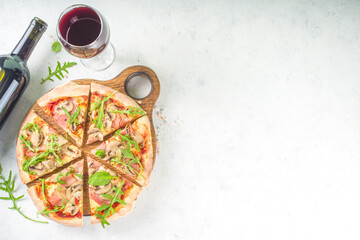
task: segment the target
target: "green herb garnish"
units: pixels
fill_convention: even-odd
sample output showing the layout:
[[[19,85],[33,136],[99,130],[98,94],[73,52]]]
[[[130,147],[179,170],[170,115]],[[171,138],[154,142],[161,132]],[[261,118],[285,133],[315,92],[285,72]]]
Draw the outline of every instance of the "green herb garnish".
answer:
[[[52,51],[56,53],[61,51],[62,50],[62,46],[61,46],[60,42],[57,41],[53,43],[52,46]]]
[[[120,134],[121,129],[120,129],[115,132],[115,136],[119,136],[120,137],[122,142],[126,142],[125,141],[130,143],[134,145],[137,150],[140,151],[140,148],[138,144],[134,139],[133,141],[129,135],[124,135]]]
[[[101,219],[101,224],[104,229],[105,227],[105,225],[110,225],[108,221],[106,219],[110,214],[114,214],[115,213],[115,209],[111,206],[116,202],[117,202],[121,204],[126,205],[126,202],[119,198],[117,198],[119,194],[120,196],[125,194],[124,193],[121,189],[125,182],[125,180],[122,180],[119,187],[115,188],[112,189],[116,191],[114,195],[115,196],[112,196],[108,194],[102,194],[103,197],[106,198],[110,199],[110,203],[108,204],[103,204],[103,205],[96,208],[95,210],[99,212],[105,211],[104,212],[104,214],[95,214],[95,216]]]
[[[114,113],[118,113],[125,114],[131,117],[135,117],[133,116],[138,115],[142,116],[146,114],[145,111],[143,111],[140,107],[136,108],[137,107],[130,106],[129,109],[122,110],[110,111],[108,112]]]
[[[61,80],[65,77],[64,76],[62,72],[63,71],[67,73],[69,72],[66,69],[71,67],[77,64],[76,62],[65,62],[62,67],[59,61],[57,61],[57,65],[53,73],[50,67],[48,67],[48,76],[44,78],[41,79],[41,84],[42,84],[49,80],[51,81],[55,81],[51,78],[54,77],[54,76],[60,80]]]
[[[137,176],[136,175],[136,179],[140,176],[142,176],[143,167],[139,159],[133,155],[133,154],[130,149],[130,144],[128,141],[127,146],[127,148],[125,149],[119,149],[121,150],[121,154],[118,158],[114,158],[110,160],[113,161],[111,162],[118,163],[131,170],[135,172]],[[132,164],[138,164],[139,166],[139,171],[135,170],[131,165]],[[131,160],[127,162],[126,161],[125,157]],[[123,172],[125,172],[125,168],[124,167]],[[124,158],[121,157],[123,156]]]
[[[32,148],[32,144],[31,144],[30,140],[26,140],[24,136],[21,134],[19,137],[22,142],[21,142],[26,148],[27,146],[29,150],[33,152],[35,152],[35,150],[36,149]]]
[[[43,198],[46,203],[48,203],[47,199],[45,195],[45,190],[47,186],[45,186],[45,179],[39,178],[39,179],[41,182],[42,188],[42,192]]]
[[[23,214],[20,210],[21,207],[19,207],[16,202],[24,197],[24,195],[17,197],[14,196],[15,182],[15,178],[12,178],[12,172],[10,171],[7,181],[6,179],[2,174],[2,167],[0,163],[0,189],[8,194],[8,197],[0,197],[0,200],[11,200],[13,204],[13,206],[11,207],[9,207],[9,209],[13,209],[15,210],[24,217],[29,220],[40,223],[47,223],[49,222],[40,221],[32,219]]]
[[[53,209],[49,209],[51,208],[47,207],[42,211],[37,213],[38,214],[45,214],[43,215],[49,216],[49,213],[52,213],[60,211],[66,207],[66,205],[63,201],[62,206],[55,206],[55,208]]]
[[[55,158],[59,164],[62,164],[62,160],[60,158],[57,154],[56,151],[59,151],[59,149],[55,147],[60,145],[61,144],[54,142],[58,139],[56,135],[55,134],[51,134],[53,135],[50,135],[50,141],[49,146],[50,148],[46,150],[46,151],[39,154],[38,155],[36,151],[36,155],[32,158],[24,161],[22,165],[22,170],[29,173],[30,174],[37,174],[34,172],[29,172],[29,167],[38,163],[46,160],[49,155],[49,154],[53,154]]]
[[[101,159],[105,157],[106,155],[105,151],[101,149],[97,149],[96,153],[95,154]]]
[[[100,186],[107,185],[110,181],[112,179],[117,179],[118,177],[111,176],[109,172],[103,171],[99,171],[90,176],[88,182],[91,185],[96,186]]]
[[[25,127],[21,130],[25,130],[29,129],[31,131],[39,133],[39,126],[37,124],[33,123],[26,123]]]
[[[104,128],[103,123],[103,121],[102,121],[105,116],[104,107],[105,102],[108,101],[109,101],[110,97],[111,97],[118,91],[115,91],[108,96],[96,103],[92,103],[91,111],[98,110],[98,114],[96,118],[92,121],[94,122],[97,128],[102,129]]]
[[[62,105],[62,108],[65,113],[69,118],[69,120],[67,122],[70,124],[75,123],[75,126],[79,125],[79,121],[78,117],[80,112],[80,108],[78,107],[77,107],[72,115],[70,115],[70,114]]]
[[[81,179],[83,179],[83,175],[79,174],[74,172],[74,168],[72,167],[70,167],[70,171],[69,171],[65,174],[66,178],[68,175],[72,174],[76,176]]]

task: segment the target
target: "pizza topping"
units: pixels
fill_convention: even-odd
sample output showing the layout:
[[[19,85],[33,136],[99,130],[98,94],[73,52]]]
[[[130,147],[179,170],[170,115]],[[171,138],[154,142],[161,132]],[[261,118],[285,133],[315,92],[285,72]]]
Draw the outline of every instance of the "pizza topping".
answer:
[[[43,174],[45,172],[44,165],[40,162],[37,163],[33,165],[28,167],[29,172],[39,175]]]
[[[97,186],[103,186],[109,184],[110,180],[118,178],[117,176],[112,176],[109,172],[105,171],[98,171],[90,176],[88,182],[90,185]]]
[[[62,148],[61,151],[62,153],[67,155],[71,157],[75,157],[77,156],[77,152],[68,146],[66,146]]]
[[[90,128],[88,132],[89,136],[88,134],[88,139],[87,143],[92,143],[99,140],[100,141],[104,140],[103,139],[103,136],[100,129],[95,127],[93,124],[91,127],[90,125]]]
[[[105,151],[106,155],[103,159],[104,160],[109,160],[115,157],[117,157],[121,155],[121,151],[120,149],[123,145],[124,144],[118,141],[114,140],[112,142],[111,140],[107,146]]]
[[[54,112],[52,112],[56,115],[61,115],[65,113],[64,108],[67,112],[71,112],[73,110],[74,106],[74,104],[70,101],[66,100],[61,102],[54,108]]]
[[[66,198],[69,199],[70,199],[75,196],[78,197],[80,197],[75,195],[79,195],[82,185],[83,184],[79,181],[78,181],[76,182],[66,189]]]
[[[102,194],[101,196],[110,200],[110,204],[106,204],[104,203],[103,205],[96,208],[96,211],[101,213],[99,213],[95,214],[96,217],[101,219],[101,224],[104,229],[106,225],[110,225],[106,218],[111,215],[114,214],[115,210],[113,206],[114,203],[119,203],[125,205],[126,205],[126,201],[125,203],[121,198],[121,196],[125,194],[123,193],[122,188],[126,180],[122,180],[122,181],[119,186],[120,187],[114,187],[114,189],[112,190],[116,191],[112,197],[110,194]]]
[[[30,141],[32,145],[32,146],[36,147],[40,145],[42,143],[43,139],[43,134],[38,131],[33,131],[35,132],[32,132],[30,137]]]
[[[97,116],[94,118],[93,123],[95,123],[95,126],[100,129],[104,129],[103,120],[103,119],[105,116],[105,109],[104,111],[105,102],[108,102],[111,96],[112,97],[117,91],[112,92],[109,96],[104,98],[96,103],[92,103],[91,111],[97,111]]]
[[[54,157],[52,156],[54,155],[49,155],[48,160],[42,162],[42,163],[46,169],[53,169],[57,167],[58,167],[58,165]]]
[[[77,204],[70,202],[69,202],[65,205],[64,212],[64,213],[68,213],[72,216],[76,215],[79,211],[79,207],[75,205]],[[73,198],[74,200],[75,202],[75,198]]]
[[[107,192],[111,190],[112,186],[112,184],[110,181],[108,184],[99,186],[95,186],[94,189],[95,193],[99,195],[100,195]]]

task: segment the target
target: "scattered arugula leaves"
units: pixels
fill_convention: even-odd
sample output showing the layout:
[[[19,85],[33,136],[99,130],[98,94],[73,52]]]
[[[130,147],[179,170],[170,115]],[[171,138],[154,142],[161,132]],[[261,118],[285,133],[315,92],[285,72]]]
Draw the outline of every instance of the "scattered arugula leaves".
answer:
[[[47,216],[49,216],[49,213],[52,213],[60,211],[66,207],[66,205],[63,201],[62,206],[55,206],[55,208],[53,209],[49,209],[51,208],[47,207],[42,211],[37,213],[39,216],[39,214],[43,214]]]
[[[65,77],[64,76],[62,72],[63,71],[67,73],[68,73],[67,68],[69,68],[77,64],[76,62],[64,62],[63,66],[60,65],[62,64],[58,61],[57,60],[57,65],[54,71],[51,70],[50,65],[48,68],[48,76],[44,78],[41,79],[41,84],[42,84],[49,80],[50,81],[55,81],[51,78],[55,77],[60,80],[61,80]]]
[[[2,174],[2,167],[0,163],[0,189],[8,194],[8,197],[0,197],[0,200],[11,200],[13,204],[13,206],[11,207],[9,207],[9,209],[13,209],[15,210],[25,218],[34,222],[43,223],[49,223],[47,222],[35,220],[31,218],[26,216],[23,212],[19,210],[22,208],[17,205],[17,201],[23,198],[25,196],[23,195],[16,197],[14,196],[15,182],[15,178],[12,178],[12,171],[10,171],[8,178],[7,180]]]
[[[117,177],[111,176],[109,172],[103,171],[99,171],[90,176],[88,182],[91,185],[96,186],[100,186],[107,185],[110,181],[111,179],[115,179],[119,177]]]
[[[131,143],[129,144],[133,144],[138,151],[140,151],[140,148],[137,142],[134,140],[128,135],[127,134],[125,135],[120,134],[121,129],[120,129],[115,132],[115,136],[119,136],[120,137],[122,142],[126,142],[124,141]]]
[[[26,123],[25,127],[21,130],[27,130],[27,129],[34,132],[39,133],[39,129],[40,129],[38,125],[34,123]]]
[[[92,103],[91,111],[98,110],[98,114],[96,118],[93,121],[95,124],[97,128],[102,129],[104,128],[103,121],[103,119],[105,116],[104,108],[105,102],[109,101],[110,97],[112,97],[117,91],[112,92],[109,96],[104,98],[98,102],[96,103]]]
[[[101,159],[105,157],[106,155],[105,151],[101,149],[97,149],[95,155],[96,155]]]
[[[22,165],[22,170],[30,174],[36,174],[35,172],[31,172],[29,171],[29,167],[38,163],[46,160],[49,155],[49,154],[53,154],[55,158],[59,164],[62,164],[62,161],[56,152],[61,150],[55,147],[61,145],[55,141],[59,139],[58,138],[55,134],[51,134],[50,137],[49,149],[46,150],[46,151],[39,154],[36,153],[34,157],[30,159],[25,160]],[[22,136],[21,134],[20,137]]]
[[[25,146],[23,147],[28,147],[29,151],[35,152],[35,149],[33,148],[31,143],[29,139],[27,141],[25,138],[21,133],[19,137],[22,142],[21,143]]]
[[[118,113],[125,114],[131,117],[136,117],[134,116],[138,115],[142,116],[146,114],[144,110],[142,110],[139,106],[138,108],[131,106],[130,105],[129,109],[122,110],[110,111],[108,112],[114,113]]]
[[[110,224],[106,219],[110,214],[114,214],[115,213],[115,209],[111,206],[116,202],[117,202],[121,204],[126,205],[126,202],[119,198],[118,199],[119,194],[120,196],[125,194],[124,193],[122,190],[122,186],[124,185],[125,181],[126,180],[122,180],[122,181],[119,186],[119,187],[112,189],[116,191],[115,192],[114,196],[112,196],[108,194],[102,194],[102,197],[110,199],[110,203],[108,204],[103,204],[103,205],[96,208],[95,210],[99,212],[105,211],[104,212],[103,214],[95,214],[95,216],[101,219],[101,224],[104,229],[105,227],[105,225],[110,225]]]
[[[72,115],[70,115],[70,114],[62,105],[62,108],[65,113],[69,118],[69,120],[67,122],[71,125],[73,123],[75,123],[75,126],[79,125],[79,121],[78,117],[80,112],[80,108],[78,107],[77,107]]]
[[[53,43],[52,46],[52,51],[56,53],[61,51],[62,50],[62,46],[61,46],[60,42],[57,41]]]
[[[44,201],[48,204],[48,202],[45,194],[45,190],[47,186],[45,186],[45,179],[41,178],[38,179],[41,181],[41,185],[42,193]]]
[[[125,172],[125,168],[127,168],[131,171],[135,172],[137,176],[136,175],[136,179],[140,176],[142,176],[143,167],[139,159],[133,155],[133,154],[130,149],[130,144],[128,141],[127,146],[127,148],[125,149],[120,149],[121,151],[121,155],[117,158],[115,158],[111,159],[112,162],[120,164],[124,166],[123,172]],[[138,171],[131,166],[133,164],[138,164],[139,166],[139,171]],[[126,159],[131,159],[127,162],[126,163]]]
[[[70,175],[71,174],[75,175],[76,176],[81,179],[83,179],[83,175],[79,174],[74,172],[74,168],[72,167],[70,167],[70,171],[68,171],[65,175],[66,177]]]

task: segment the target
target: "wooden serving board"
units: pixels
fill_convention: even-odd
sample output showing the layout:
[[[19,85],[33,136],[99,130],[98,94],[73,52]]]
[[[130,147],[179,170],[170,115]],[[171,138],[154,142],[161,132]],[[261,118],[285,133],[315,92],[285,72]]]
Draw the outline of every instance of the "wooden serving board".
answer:
[[[114,78],[109,80],[104,80],[84,79],[72,80],[79,85],[89,85],[93,83],[101,84],[113,88],[135,100],[148,115],[150,122],[153,150],[154,162],[155,164],[156,152],[156,137],[152,119],[152,114],[154,106],[160,94],[160,83],[154,71],[148,67],[142,66],[131,66],[124,70]],[[151,86],[150,93],[145,97],[141,99],[136,99],[128,94],[126,87],[129,81],[136,76],[141,76],[149,79]],[[28,113],[32,110],[33,110],[41,117],[45,120],[57,131],[65,137],[67,133],[61,128],[47,115],[42,111],[39,105],[36,102],[30,109]],[[84,215],[90,215],[90,206],[88,196],[88,186],[87,182],[88,178],[87,169],[87,164],[84,164],[84,210]],[[82,157],[78,159],[79,160],[83,158],[85,161],[87,156],[89,156],[91,149],[92,149],[101,143],[97,142],[86,146],[87,132],[87,128],[89,125],[89,118],[87,118],[87,122],[85,123],[84,144],[80,149],[82,149]],[[76,161],[76,160],[63,166],[48,174],[43,177],[47,177],[62,170]],[[77,146],[74,140],[68,135],[68,139],[73,145]],[[32,186],[39,181],[36,180],[27,184],[28,187]],[[116,172],[120,172],[110,165],[105,165]],[[114,134],[110,134],[104,138],[104,141],[110,138]],[[28,114],[23,118],[27,117]],[[89,103],[90,105],[90,98]]]

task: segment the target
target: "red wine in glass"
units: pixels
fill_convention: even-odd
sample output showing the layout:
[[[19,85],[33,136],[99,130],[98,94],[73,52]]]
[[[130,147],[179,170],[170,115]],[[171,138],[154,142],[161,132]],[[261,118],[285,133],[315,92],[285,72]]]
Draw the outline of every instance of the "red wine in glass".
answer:
[[[100,70],[105,68],[111,64],[114,58],[114,51],[112,47],[109,43],[110,33],[109,27],[104,17],[96,10],[86,5],[79,4],[68,7],[60,16],[58,23],[57,33],[60,41],[66,50],[71,54],[77,57],[89,60],[82,60],[82,62],[85,66],[96,70]]]

